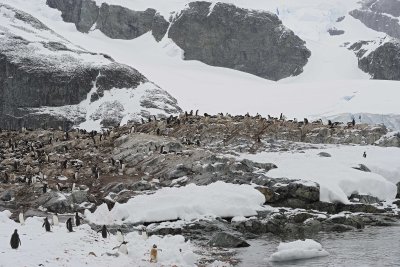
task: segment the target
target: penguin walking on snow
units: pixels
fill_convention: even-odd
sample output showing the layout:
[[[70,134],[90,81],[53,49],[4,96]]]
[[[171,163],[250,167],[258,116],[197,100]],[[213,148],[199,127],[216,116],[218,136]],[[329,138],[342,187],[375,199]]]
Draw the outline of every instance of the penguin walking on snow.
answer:
[[[10,244],[12,249],[17,249],[21,244],[22,246],[21,241],[17,232],[17,229],[15,229],[14,232],[11,237]]]
[[[97,232],[97,233],[102,232],[102,236],[103,238],[107,238],[107,232],[109,236],[110,234],[110,233],[107,228],[106,225],[103,225],[102,229]]]
[[[81,219],[83,219],[83,218],[79,216],[78,212],[76,212],[75,217],[75,225],[78,226],[81,224]]]
[[[121,243],[124,242],[124,237],[121,229],[118,229],[117,232],[117,241]]]
[[[70,217],[66,222],[66,228],[67,228],[69,232],[73,232],[72,220]]]
[[[54,226],[58,226],[59,224],[58,214],[56,212],[54,215],[53,213],[53,217],[52,221]]]
[[[44,222],[42,226],[43,227],[45,227],[46,232],[51,232],[51,226],[49,222],[47,216],[44,220]]]
[[[121,243],[122,244],[112,249],[115,250],[113,249],[118,249],[118,253],[119,252],[123,254],[127,255],[128,253],[127,245],[125,245],[129,242],[124,241]]]
[[[24,225],[25,224],[24,215],[22,211],[19,213],[19,221],[21,225]]]

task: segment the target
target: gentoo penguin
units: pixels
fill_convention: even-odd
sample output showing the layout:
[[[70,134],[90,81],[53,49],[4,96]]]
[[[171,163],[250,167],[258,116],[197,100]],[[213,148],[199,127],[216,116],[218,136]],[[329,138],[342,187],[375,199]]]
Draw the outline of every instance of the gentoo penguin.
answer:
[[[59,224],[58,214],[56,213],[54,214],[53,215],[52,221],[54,226],[58,226]]]
[[[50,232],[51,230],[51,226],[47,218],[47,216],[44,220],[44,222],[42,226],[43,227],[45,227],[46,232]]]
[[[71,192],[72,190],[72,192],[75,191],[75,185],[76,187],[75,183],[73,183],[72,188]]]
[[[113,249],[113,250],[118,248],[118,251],[123,254],[127,255],[128,254],[127,245],[125,244],[129,243],[125,241],[121,243],[122,244],[114,248]]]
[[[15,229],[14,232],[11,237],[10,244],[12,249],[17,249],[21,244],[21,242],[19,236],[17,232],[17,229]]]
[[[147,230],[145,227],[143,227],[141,237],[142,235],[143,240],[147,240],[148,239],[148,235]]]
[[[103,238],[107,238],[107,232],[109,236],[110,234],[110,233],[107,228],[106,225],[103,225],[102,229],[101,229],[96,233],[102,232],[102,236]]]
[[[66,222],[66,228],[67,228],[69,232],[73,232],[72,220],[70,217]]]
[[[84,219],[80,217],[78,213],[79,212],[76,212],[75,217],[75,225],[78,226],[81,224],[81,219]]]
[[[45,183],[42,188],[43,189],[43,193],[46,193],[47,191],[47,185],[48,187],[47,183]]]
[[[22,211],[19,213],[19,221],[21,225],[24,225],[25,224],[24,215]]]
[[[74,175],[74,180],[77,181],[79,177],[79,174],[77,170]]]
[[[121,229],[118,229],[117,232],[117,241],[122,243],[123,241],[124,243],[124,237],[122,232]]]
[[[154,244],[150,252],[150,262],[157,263],[158,259],[158,250],[156,245]]]

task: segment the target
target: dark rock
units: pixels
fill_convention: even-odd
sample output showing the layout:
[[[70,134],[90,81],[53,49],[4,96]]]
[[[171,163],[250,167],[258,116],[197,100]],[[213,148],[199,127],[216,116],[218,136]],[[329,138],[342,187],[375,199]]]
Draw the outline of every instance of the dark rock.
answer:
[[[366,172],[371,172],[371,171],[368,167],[363,164],[359,164],[359,166],[357,167],[352,167],[355,169]]]
[[[397,193],[396,198],[400,198],[400,182],[399,182],[395,185],[397,185]]]
[[[345,225],[351,226],[357,229],[361,229],[365,228],[364,222],[362,218],[359,216],[353,215],[355,216],[349,215],[351,216],[334,216],[326,220],[324,223],[329,223]]]
[[[323,230],[329,232],[345,232],[354,230],[354,228],[350,226],[341,224],[328,224],[323,226]]]
[[[302,223],[308,219],[310,218],[314,218],[312,217],[314,216],[308,213],[298,213],[294,215],[291,219],[296,223]]]
[[[317,154],[321,157],[331,157],[331,154],[330,154],[326,152],[321,152]]]
[[[2,192],[0,196],[0,199],[3,201],[9,201],[14,197],[15,193],[13,190],[7,190],[3,192]]]
[[[367,195],[352,194],[349,199],[349,200],[353,202],[357,202],[365,204],[372,204],[379,203],[380,201],[378,198],[373,196]]]
[[[214,247],[233,248],[246,247],[250,246],[247,242],[237,237],[227,233],[221,232],[216,234],[215,234],[209,242],[209,245]]]
[[[345,31],[343,30],[333,29],[329,29],[328,32],[331,36],[341,35],[345,33]]]
[[[277,16],[271,13],[243,9],[229,4],[217,3],[210,12],[211,2],[192,2],[172,23],[168,35],[178,46],[184,50],[184,59],[189,60],[198,60],[210,65],[230,68],[250,73],[267,79],[278,80],[286,77],[299,75],[311,54],[309,50],[304,46],[305,42],[284,26]]]

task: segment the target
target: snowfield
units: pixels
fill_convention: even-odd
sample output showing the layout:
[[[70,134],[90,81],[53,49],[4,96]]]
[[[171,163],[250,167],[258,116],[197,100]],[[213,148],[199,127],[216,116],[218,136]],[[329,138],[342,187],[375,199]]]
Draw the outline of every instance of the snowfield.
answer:
[[[164,266],[183,266],[187,267],[196,266],[195,264],[197,257],[193,252],[194,247],[180,235],[160,237],[156,236],[152,236],[145,240],[136,232],[130,233],[125,236],[125,241],[127,241],[128,255],[118,254],[117,250],[113,250],[114,247],[119,246],[116,236],[112,235],[106,239],[101,238],[101,233],[97,233],[86,224],[74,228],[74,232],[68,233],[64,223],[52,228],[52,232],[47,232],[42,228],[43,218],[28,218],[23,226],[9,219],[10,215],[8,211],[0,212],[0,255],[0,267],[21,266],[25,266],[29,267],[38,266],[56,267],[67,266],[75,267],[86,266],[115,266],[122,267],[135,266],[140,267],[151,266],[155,267]],[[21,247],[16,250],[11,249],[9,242],[14,229],[17,229],[22,243]],[[153,244],[157,244],[158,248],[163,250],[158,252],[159,262],[156,264],[149,262],[149,253]]]
[[[358,7],[358,0],[305,0],[301,1],[293,0],[222,0],[246,8],[264,10],[277,14],[284,24],[291,29],[305,41],[312,54],[301,75],[284,79],[278,82],[269,81],[243,72],[222,68],[209,66],[197,61],[186,61],[182,59],[183,51],[166,37],[158,44],[149,32],[133,40],[117,40],[108,38],[97,29],[87,34],[79,33],[73,24],[62,22],[60,11],[46,7],[45,0],[12,0],[0,0],[35,15],[39,19],[72,42],[91,51],[106,53],[118,61],[134,67],[177,99],[180,106],[185,110],[193,110],[200,109],[200,113],[215,114],[221,112],[228,112],[232,114],[259,113],[264,116],[268,114],[276,116],[282,112],[289,118],[322,118],[333,117],[344,120],[357,114],[363,114],[362,119],[369,123],[383,123],[394,129],[400,129],[400,111],[397,100],[400,96],[400,81],[370,81],[369,76],[357,67],[357,59],[353,52],[344,47],[344,43],[352,43],[362,40],[379,40],[387,35],[367,28],[362,23],[348,15],[348,12]],[[171,12],[179,13],[189,1],[185,0],[171,0],[167,1],[155,0],[95,0],[99,5],[103,2],[122,5],[135,10],[144,10],[148,8],[155,8],[168,19]],[[326,30],[334,28],[346,31],[342,36],[330,36]],[[337,22],[338,17],[346,16],[343,21]]]
[[[140,195],[133,198],[124,204],[116,204],[110,212],[104,203],[93,213],[87,210],[85,214],[87,220],[96,224],[111,224],[134,223],[155,222],[180,219],[185,220],[199,219],[207,217],[221,217],[252,216],[257,215],[257,210],[263,210],[262,206],[265,201],[265,197],[260,192],[249,185],[238,185],[221,182],[217,182],[206,186],[197,186],[193,184],[178,188],[163,188],[150,195]]]
[[[318,257],[328,256],[330,254],[323,249],[321,244],[315,241],[310,239],[303,240],[305,241],[299,240],[287,243],[280,243],[277,249],[278,251],[270,256],[270,261],[289,261],[293,260],[306,259]]]
[[[290,151],[291,152],[263,152],[255,155],[247,154],[243,154],[239,157],[248,159],[258,162],[272,162],[279,167],[268,172],[268,177],[277,178],[282,177],[317,182],[320,186],[320,201],[349,203],[348,197],[354,193],[371,195],[383,200],[389,201],[395,199],[397,189],[395,184],[400,181],[400,148],[387,148],[371,146],[346,146],[322,145],[317,149],[307,150],[302,153]],[[363,172],[352,167],[359,167],[359,164],[365,164],[372,172]],[[322,157],[318,155],[321,152],[328,152],[332,157]],[[362,157],[364,150],[367,154],[367,158]]]

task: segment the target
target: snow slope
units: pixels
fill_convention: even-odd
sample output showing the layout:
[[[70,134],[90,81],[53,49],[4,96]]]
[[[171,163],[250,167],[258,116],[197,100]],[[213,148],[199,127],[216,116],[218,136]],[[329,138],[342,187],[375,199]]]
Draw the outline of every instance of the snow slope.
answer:
[[[395,183],[400,181],[400,148],[386,148],[371,146],[330,146],[322,146],[318,149],[307,150],[303,153],[295,152],[265,152],[254,155],[246,154],[240,156],[258,162],[272,162],[279,167],[268,172],[268,176],[274,178],[278,178],[282,177],[296,179],[307,180],[317,182],[320,186],[320,201],[349,203],[348,197],[354,193],[371,195],[377,197],[382,200],[392,200],[396,197],[397,189]],[[363,164],[370,168],[371,172],[365,172],[352,168],[360,166],[358,164]],[[317,153],[324,152],[330,153],[332,157],[320,157]],[[364,150],[367,154],[367,158],[362,157]]]
[[[87,210],[85,214],[86,219],[96,224],[113,224],[132,223],[155,222],[180,219],[185,220],[198,219],[206,217],[224,217],[247,216],[253,216],[257,214],[257,210],[261,210],[266,198],[260,192],[249,185],[239,185],[229,184],[222,182],[217,182],[206,186],[197,186],[193,184],[178,188],[163,188],[150,195],[140,195],[133,198],[124,204],[116,204],[111,211],[108,210],[107,205],[103,204],[93,213]]]
[[[145,240],[136,232],[130,233],[125,236],[125,241],[127,241],[128,255],[120,255],[117,257],[109,254],[116,254],[117,250],[112,249],[119,245],[116,236],[112,235],[110,238],[104,239],[86,224],[74,228],[74,232],[68,233],[64,223],[52,228],[52,232],[47,232],[42,228],[43,218],[28,218],[23,226],[9,219],[9,215],[8,211],[0,212],[0,255],[0,267],[19,266],[25,266],[29,267],[38,266],[56,267],[67,266],[75,267],[86,266],[118,266],[122,267],[135,266],[139,267],[152,266],[172,266],[174,265],[187,267],[194,266],[197,258],[193,251],[194,247],[180,235],[162,237],[152,236]],[[9,242],[14,229],[17,229],[22,243],[21,247],[16,250],[11,249]],[[159,253],[159,263],[155,264],[149,262],[149,253],[153,244],[157,244],[158,248],[163,249]],[[88,254],[93,252],[95,256]],[[178,251],[182,248],[182,252]]]
[[[209,66],[199,62],[182,60],[182,50],[166,37],[158,44],[149,33],[133,40],[112,40],[96,30],[87,34],[78,33],[73,24],[64,23],[61,18],[61,13],[46,6],[44,0],[13,0],[12,4],[34,15],[71,41],[91,50],[107,53],[119,61],[135,67],[150,79],[176,97],[184,110],[198,109],[206,113],[228,112],[234,114],[255,113],[276,115],[282,112],[289,118],[324,117],[340,114],[367,113],[381,116],[372,116],[374,122],[396,121],[390,125],[400,130],[398,120],[400,112],[396,99],[400,97],[399,82],[389,81],[370,81],[368,75],[357,68],[357,57],[342,44],[363,40],[373,40],[386,36],[367,28],[360,22],[346,14],[358,6],[358,0],[271,0],[267,1],[259,0],[226,0],[222,2],[233,3],[241,7],[260,9],[278,13],[284,24],[306,41],[312,55],[301,76],[288,78],[277,82],[273,82],[248,74],[228,69]],[[149,7],[154,8],[167,18],[172,11],[175,15],[186,6],[188,0],[96,0],[98,4],[105,2],[122,5],[137,10],[143,10]],[[326,31],[333,27],[344,30],[345,34],[338,36],[330,36]],[[342,22],[335,22],[340,16],[346,16]],[[0,2],[10,2],[10,0],[0,0]]]

